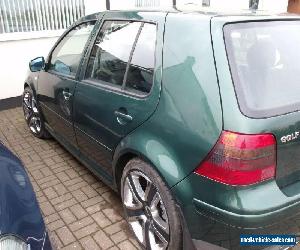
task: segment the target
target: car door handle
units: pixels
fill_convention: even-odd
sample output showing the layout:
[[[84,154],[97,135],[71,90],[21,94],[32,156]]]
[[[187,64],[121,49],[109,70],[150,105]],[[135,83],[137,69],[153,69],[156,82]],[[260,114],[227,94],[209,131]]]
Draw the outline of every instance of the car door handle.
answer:
[[[119,123],[123,125],[128,122],[132,121],[133,120],[132,116],[129,115],[121,111],[118,110],[114,112],[115,116],[116,116]]]
[[[70,98],[71,96],[72,98],[72,94],[70,92],[63,90],[63,92],[62,92],[65,99],[67,102]]]

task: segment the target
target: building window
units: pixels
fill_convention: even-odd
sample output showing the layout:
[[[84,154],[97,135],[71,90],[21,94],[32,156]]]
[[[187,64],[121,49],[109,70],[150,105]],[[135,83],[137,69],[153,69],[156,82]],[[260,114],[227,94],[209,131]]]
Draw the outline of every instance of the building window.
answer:
[[[203,0],[202,2],[202,6],[205,7],[209,7],[210,5],[210,0]]]
[[[259,1],[260,0],[249,0],[249,8],[253,10],[257,10],[258,9]]]
[[[160,0],[135,0],[135,7],[159,7],[160,5]]]
[[[81,17],[85,15],[84,0],[0,0],[0,33],[26,32],[48,30],[54,30],[65,29]]]

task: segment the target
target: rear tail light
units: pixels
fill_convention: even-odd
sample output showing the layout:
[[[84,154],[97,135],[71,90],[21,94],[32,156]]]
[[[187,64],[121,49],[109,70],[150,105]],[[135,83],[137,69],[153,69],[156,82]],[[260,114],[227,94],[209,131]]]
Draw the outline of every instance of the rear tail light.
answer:
[[[275,177],[276,163],[276,142],[275,137],[271,134],[248,135],[235,133],[226,131],[223,131],[216,145],[207,157],[194,172],[199,175],[204,176],[215,181],[230,185],[249,185],[264,181]]]

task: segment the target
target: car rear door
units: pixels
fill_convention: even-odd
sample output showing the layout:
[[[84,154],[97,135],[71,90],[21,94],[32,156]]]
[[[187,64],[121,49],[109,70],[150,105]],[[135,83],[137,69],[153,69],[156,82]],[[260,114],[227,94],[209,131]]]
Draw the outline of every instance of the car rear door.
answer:
[[[73,97],[75,88],[77,81],[77,73],[84,49],[94,27],[96,20],[89,20],[78,24],[73,27],[63,36],[55,46],[49,56],[46,69],[40,73],[39,78],[38,90],[37,91],[39,103],[45,118],[47,126],[65,143],[77,147],[73,126],[72,114],[73,112]]]
[[[79,148],[91,163],[103,174],[112,175],[111,162],[113,152],[120,140],[148,119],[155,110],[159,100],[161,79],[162,41],[165,13],[154,13],[139,13],[141,17],[132,19],[125,18],[121,14],[113,13],[106,14],[99,33],[91,47],[86,62],[86,69],[81,76],[81,80],[76,87],[74,109],[74,125]]]

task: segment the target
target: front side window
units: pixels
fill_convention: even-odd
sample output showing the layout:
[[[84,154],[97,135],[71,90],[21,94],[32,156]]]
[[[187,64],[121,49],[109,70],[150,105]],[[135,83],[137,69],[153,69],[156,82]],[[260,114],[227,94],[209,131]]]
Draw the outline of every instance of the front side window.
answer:
[[[156,31],[156,24],[144,23],[141,31],[134,50],[127,75],[126,84],[126,89],[133,91],[143,94],[144,93],[149,93],[151,89],[153,81],[153,76],[155,60]]]
[[[52,53],[49,68],[49,70],[52,70],[58,73],[70,76],[75,76],[78,69],[79,64],[87,41],[95,25],[95,21],[87,22],[77,26],[68,33],[60,42],[57,46]]]
[[[238,23],[225,25],[224,31],[226,47],[234,85],[237,95],[240,108],[243,113],[250,117],[259,118],[275,116],[284,114],[300,110],[300,66],[299,62],[300,54],[300,21],[270,21],[268,22],[260,22]]]
[[[92,49],[88,64],[85,78],[89,80],[93,80],[113,85],[122,86],[123,83],[127,65],[135,41],[139,30],[141,26],[141,23],[128,21],[105,21],[96,39],[96,41]]]

